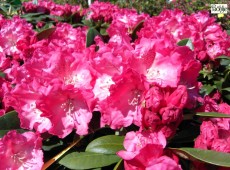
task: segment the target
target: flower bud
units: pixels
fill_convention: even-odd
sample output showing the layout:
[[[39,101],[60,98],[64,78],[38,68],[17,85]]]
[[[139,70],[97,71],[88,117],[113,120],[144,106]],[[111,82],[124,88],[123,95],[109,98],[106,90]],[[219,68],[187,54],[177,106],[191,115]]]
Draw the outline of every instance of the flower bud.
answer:
[[[186,104],[188,99],[188,95],[186,86],[183,85],[179,85],[175,91],[169,96],[167,100],[167,104],[170,105],[175,106],[182,109]]]

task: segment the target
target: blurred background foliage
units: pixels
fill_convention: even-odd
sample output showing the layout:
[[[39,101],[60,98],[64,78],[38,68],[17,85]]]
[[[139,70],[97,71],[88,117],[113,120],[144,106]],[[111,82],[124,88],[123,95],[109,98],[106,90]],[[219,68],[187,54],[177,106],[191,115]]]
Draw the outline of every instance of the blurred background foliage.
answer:
[[[98,1],[105,2],[110,2],[116,4],[121,7],[129,8],[133,8],[137,9],[138,12],[144,12],[149,14],[152,16],[158,15],[163,9],[176,9],[174,8],[180,9],[186,13],[186,14],[190,14],[201,10],[209,10],[209,12],[211,8],[211,4],[228,4],[228,8],[230,8],[230,1],[228,0],[174,0],[174,2],[170,2],[170,0],[100,0]],[[229,13],[221,17],[218,17],[218,15],[214,15],[212,16],[216,17],[218,22],[220,22],[224,29],[229,30],[230,28],[230,12],[227,12]],[[72,4],[80,4],[84,7],[88,7],[88,1],[86,0],[54,0],[56,3],[63,4],[67,3]],[[29,1],[27,0],[21,0],[24,1]]]
[[[150,14],[151,16],[155,16],[159,14],[163,9],[176,9],[174,8],[181,9],[184,13],[189,14],[202,10],[206,10],[210,11],[211,7],[210,8],[211,4],[228,4],[228,8],[230,7],[230,1],[228,0],[99,0],[97,1],[104,2],[110,2],[124,8],[135,8],[140,13],[144,12]],[[228,13],[222,16],[215,14],[212,15],[217,18],[217,22],[221,24],[224,29],[229,30],[230,30],[230,10],[228,9]],[[81,4],[83,7],[87,8],[88,6],[88,0],[55,0],[53,1],[59,4],[63,4],[68,3],[73,5],[77,5]],[[11,1],[11,4],[16,4],[21,0],[0,0],[0,7],[2,7],[5,2]],[[22,2],[31,1],[29,0],[22,0],[20,1]],[[94,0],[91,0],[92,4]]]

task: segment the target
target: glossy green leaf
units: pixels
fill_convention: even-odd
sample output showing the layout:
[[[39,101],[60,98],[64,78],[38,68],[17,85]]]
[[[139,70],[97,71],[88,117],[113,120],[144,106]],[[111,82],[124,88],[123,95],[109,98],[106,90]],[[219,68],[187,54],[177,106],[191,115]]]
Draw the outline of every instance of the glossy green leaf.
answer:
[[[223,55],[219,56],[215,59],[226,59],[230,60],[230,57]]]
[[[92,45],[93,43],[94,45],[94,39],[97,35],[101,35],[100,34],[96,29],[92,27],[91,29],[90,27],[87,33],[86,42],[86,47],[88,47]]]
[[[37,17],[41,15],[43,15],[43,13],[27,13],[19,16],[23,18],[28,18]]]
[[[230,56],[229,59],[221,59],[220,61],[220,65],[225,66],[229,66],[230,64]]]
[[[44,30],[41,32],[37,34],[37,39],[40,40],[44,39],[49,38],[50,34],[51,36],[52,34],[56,29],[57,28],[49,28],[45,30]]]
[[[114,155],[102,154],[98,153],[86,152],[74,152],[65,156],[61,159],[59,160],[59,164],[60,164],[70,169],[86,169],[97,168],[106,166],[110,165],[119,161],[120,159],[118,156]]]
[[[123,146],[124,137],[122,136],[112,135],[108,135],[106,136],[105,136],[98,138],[94,140],[86,147],[86,151],[89,152],[99,153],[106,154],[117,154],[115,153],[125,148]]]
[[[230,118],[230,115],[216,112],[200,112],[196,113],[197,116],[206,117],[222,118]]]
[[[12,130],[16,130],[20,132],[24,132],[25,131],[20,128],[20,121],[18,117],[18,115],[15,111],[11,111],[0,117],[0,137],[4,136],[8,131]]]
[[[12,5],[21,5],[21,3],[22,5],[21,0],[8,0],[8,4],[9,3]]]
[[[171,148],[172,151],[177,154],[181,157],[194,161],[194,160],[203,162],[208,163],[214,165],[226,167],[230,167],[230,154],[228,153],[219,152],[210,150],[204,150],[193,148]]]
[[[53,144],[47,145],[48,144],[43,144],[42,148],[44,151],[48,151],[52,150],[52,149],[63,145],[63,141],[59,140],[60,141],[56,141],[58,142]],[[44,143],[44,142],[43,141],[43,143]]]
[[[20,129],[20,121],[18,117],[18,115],[15,111],[11,111],[0,117],[0,130],[9,130],[16,129]]]
[[[179,46],[187,46],[192,50],[194,50],[194,47],[192,42],[191,39],[184,39],[180,41],[176,44]]]
[[[93,22],[90,20],[83,20],[82,22],[85,26],[92,27],[93,26]]]
[[[226,94],[225,96],[224,94],[224,98],[228,99],[230,102],[230,94]]]
[[[227,30],[227,34],[230,35],[230,30]]]
[[[204,84],[201,89],[200,92],[206,94],[204,95],[208,95],[216,88],[213,86],[208,84]]]
[[[226,91],[230,92],[230,87],[226,88],[223,88],[222,91]]]
[[[6,74],[0,71],[0,76],[1,78],[5,78]]]
[[[5,6],[8,6],[8,4],[3,4],[5,5],[0,5],[0,11],[3,11],[1,13],[5,15],[7,15],[8,11],[8,8]]]
[[[215,59],[220,59],[220,65],[225,66],[226,66],[230,65],[230,57],[228,56],[222,55],[218,57]]]
[[[107,36],[108,34],[106,30],[108,29],[105,28],[101,28],[100,30],[100,34],[104,36]]]

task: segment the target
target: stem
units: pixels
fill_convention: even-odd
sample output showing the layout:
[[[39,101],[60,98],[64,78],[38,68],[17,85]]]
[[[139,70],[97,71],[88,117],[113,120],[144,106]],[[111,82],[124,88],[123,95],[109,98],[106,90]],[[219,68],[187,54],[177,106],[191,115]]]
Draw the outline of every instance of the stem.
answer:
[[[82,139],[77,139],[77,140],[72,143],[72,144],[62,151],[48,161],[43,165],[42,170],[45,170],[49,167],[62,156],[73,147]]]

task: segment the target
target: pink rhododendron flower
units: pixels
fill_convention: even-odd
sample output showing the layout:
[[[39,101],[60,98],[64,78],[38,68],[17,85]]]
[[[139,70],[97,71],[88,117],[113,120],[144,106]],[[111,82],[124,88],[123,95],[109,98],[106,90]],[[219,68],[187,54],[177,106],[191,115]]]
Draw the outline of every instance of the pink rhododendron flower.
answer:
[[[110,96],[110,92],[109,90],[111,85],[115,84],[113,80],[112,81],[112,76],[106,75],[108,74],[104,74],[98,78],[97,79],[95,85],[93,89],[93,92],[96,98],[100,99],[98,100],[103,100]]]
[[[22,134],[17,133],[14,129],[13,131],[9,131],[4,137],[0,139],[0,169],[19,170],[23,170],[27,169],[34,170],[39,170],[42,168],[43,162],[43,153],[41,148],[42,146],[42,140],[39,136],[39,135],[32,132],[25,132]]]
[[[95,39],[96,43],[99,48],[97,52],[93,54],[90,55],[91,63],[96,72],[95,74],[99,77],[104,74],[106,74],[112,76],[112,77],[118,74],[120,75],[121,74],[126,71],[129,67],[129,61],[133,56],[132,52],[133,48],[129,42],[129,39],[125,39],[128,37],[124,37],[117,35],[118,36],[111,37],[110,41],[107,44],[103,42],[100,38],[96,37]]]
[[[92,4],[91,4],[87,12],[88,13],[87,18],[87,19],[91,19],[95,21],[98,21],[111,22],[113,17],[112,16],[117,12],[118,8],[119,7],[108,2],[102,2],[96,1]]]
[[[93,95],[90,93],[84,93],[77,89],[72,89],[74,88],[68,87],[63,89],[57,86],[57,87],[53,86],[41,97],[37,103],[37,108],[41,110],[43,116],[48,118],[52,122],[52,126],[49,130],[49,133],[59,136],[61,138],[63,138],[69,134],[74,129],[76,129],[76,133],[80,135],[84,135],[88,133],[88,124],[92,117],[91,107],[89,102],[88,102],[91,97],[93,100]]]
[[[175,91],[172,91],[174,92],[170,94],[166,100],[166,101],[168,105],[176,107],[180,109],[184,108],[187,102],[188,96],[188,94],[186,86],[182,85],[179,85]]]
[[[11,19],[13,20],[3,20],[5,21],[1,24],[0,31],[0,40],[1,38],[0,45],[0,52],[4,52],[6,56],[7,55],[10,56],[14,59],[17,60],[22,59],[20,60],[24,60],[29,56],[25,56],[24,53],[24,52],[28,47],[29,49],[30,44],[32,44],[34,40],[35,33],[32,29],[32,25],[26,22],[27,21],[19,18],[20,17],[15,16]],[[19,47],[22,43],[23,41],[24,47]]]
[[[147,128],[152,130],[153,131],[162,131],[167,138],[170,137],[175,134],[176,130],[176,129],[182,120],[183,118],[182,110],[186,105],[188,97],[186,86],[182,85],[178,86],[177,89],[172,90],[168,88],[160,88],[159,86],[155,85],[148,90],[144,94],[143,101],[143,105],[141,110],[142,112],[142,124],[143,128]]]
[[[142,170],[146,169],[159,168],[165,170],[181,170],[181,167],[174,160],[169,157],[165,155],[163,151],[166,144],[166,140],[163,134],[159,132],[157,133],[152,133],[148,131],[145,131],[141,132],[130,132],[126,134],[124,142],[124,146],[125,150],[120,151],[116,154],[124,160],[125,169],[128,170],[138,169]]]
[[[200,134],[195,141],[195,147],[204,149],[213,150],[217,151],[230,153],[230,119],[228,118],[212,118],[208,119],[205,119],[200,127]],[[216,106],[213,110],[209,110],[209,112],[212,111],[228,114],[230,114],[230,106],[226,103],[222,103],[218,105],[212,98],[211,101],[216,104],[214,105]],[[205,110],[208,107],[204,107]]]
[[[164,94],[162,90],[159,86],[155,86],[155,85],[148,90],[147,91],[144,97],[145,101],[145,107],[153,111],[158,111],[163,104],[164,104],[163,102]]]
[[[148,18],[148,15],[146,14],[138,14],[136,10],[132,9],[120,9],[113,14],[113,18],[112,22],[107,30],[108,33],[110,37],[115,36],[113,35],[126,34],[132,34],[132,33],[137,25],[142,21],[143,21]]]
[[[65,23],[58,23],[54,32],[49,38],[50,42],[49,46],[53,47],[55,48],[56,46],[60,47],[64,47],[68,49],[72,52],[74,51],[75,53],[79,52],[83,52],[83,50],[85,50],[86,37],[86,33],[87,33],[86,27],[82,27],[74,28],[69,24]]]
[[[190,15],[184,15],[182,11],[178,10],[164,10],[157,16],[155,16],[146,20],[143,27],[138,34],[138,43],[141,38],[145,38],[158,39],[164,37],[170,36],[171,41],[179,42],[180,40],[190,38],[194,46],[195,57],[201,61],[205,61],[209,59],[213,60],[220,55],[229,55],[229,51],[228,49],[230,46],[229,35],[221,28],[222,27],[215,22],[215,18],[211,17],[208,11],[201,11],[197,13]]]
[[[101,120],[101,126],[110,125],[110,127],[114,129],[118,129],[122,127],[126,127],[132,124],[133,123],[140,126],[141,116],[139,109],[140,100],[143,92],[145,89],[140,76],[135,72],[131,71],[133,70],[129,70],[123,74],[113,78],[114,84],[109,87],[110,94],[107,98],[103,100],[98,102],[100,110],[102,115]]]
[[[63,5],[57,4],[51,0],[44,0],[42,1],[38,1],[38,4],[34,4],[33,2],[23,2],[23,12],[28,13],[40,13],[49,14],[54,16],[69,17],[73,14],[75,14],[75,16],[72,18],[81,17],[81,12],[84,13],[81,8],[80,6],[74,5],[65,4]],[[77,13],[79,15],[76,15]]]

